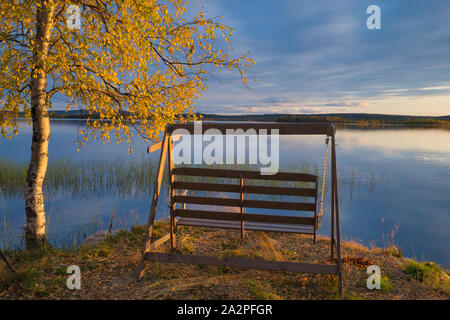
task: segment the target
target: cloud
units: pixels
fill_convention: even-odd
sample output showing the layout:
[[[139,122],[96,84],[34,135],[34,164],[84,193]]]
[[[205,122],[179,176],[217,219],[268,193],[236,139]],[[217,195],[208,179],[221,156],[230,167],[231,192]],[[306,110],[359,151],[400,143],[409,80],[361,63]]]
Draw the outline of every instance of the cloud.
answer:
[[[249,85],[254,88],[250,93],[240,84],[238,77],[228,76],[222,81],[210,81],[206,100],[195,105],[208,113],[208,106],[219,106],[221,113],[234,112],[241,110],[270,113],[282,110],[297,110],[307,112],[319,107],[321,112],[336,112],[340,110],[365,110],[370,107],[371,112],[444,114],[450,112],[448,96],[450,92],[450,29],[447,24],[450,19],[450,1],[425,1],[412,3],[407,0],[378,0],[382,15],[382,30],[367,30],[366,23],[368,1],[341,1],[323,0],[315,2],[303,0],[268,1],[250,0],[229,0],[225,1],[211,0],[204,3],[211,16],[224,16],[224,23],[236,28],[233,44],[236,53],[250,52],[257,64],[251,70],[259,81]]]
[[[283,97],[268,97],[263,100],[264,103],[273,104],[294,103],[297,101],[297,100],[293,98]]]
[[[208,113],[227,114],[269,114],[273,113],[280,114],[303,114],[321,113],[352,112],[361,112],[361,109],[364,109],[370,106],[370,103],[365,101],[344,101],[322,102],[317,102],[303,103],[297,99],[285,97],[268,97],[261,101],[257,101],[253,103],[246,104],[236,103],[238,104],[229,103],[225,103],[218,105],[212,105],[206,104],[197,109],[197,111]]]
[[[359,105],[361,107],[370,107],[370,103],[366,102],[360,102]]]
[[[336,102],[326,103],[321,106],[328,107],[345,107],[343,106],[350,107],[370,107],[370,103],[368,102],[356,102],[343,101],[339,102]]]
[[[437,91],[450,91],[450,86],[436,86],[432,87],[427,87],[418,89],[418,90],[425,91],[432,91],[430,90]]]

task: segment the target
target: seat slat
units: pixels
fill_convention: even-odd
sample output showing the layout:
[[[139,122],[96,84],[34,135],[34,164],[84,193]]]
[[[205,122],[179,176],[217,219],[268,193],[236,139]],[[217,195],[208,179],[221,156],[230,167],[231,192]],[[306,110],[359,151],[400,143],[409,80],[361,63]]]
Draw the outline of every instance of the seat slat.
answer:
[[[243,200],[243,207],[250,208],[276,209],[287,210],[310,211],[315,211],[315,203],[309,203],[287,202],[275,201],[253,200]]]
[[[260,186],[248,185],[244,185],[243,192],[245,194],[256,194],[279,195],[296,196],[313,197],[317,197],[316,189],[310,188],[302,188],[280,187]],[[241,191],[239,185],[227,184],[207,183],[176,181],[172,185],[174,189],[181,189],[201,191],[212,191],[223,192],[240,193]]]
[[[288,210],[301,211],[315,211],[316,207],[314,203],[306,203],[290,202],[274,201],[252,200],[243,200],[242,207],[251,208]],[[184,203],[193,204],[208,205],[223,206],[240,207],[241,203],[240,199],[221,198],[205,197],[199,197],[176,195],[173,197],[174,203]]]
[[[215,177],[230,178],[241,178],[241,174],[244,179],[274,180],[293,181],[313,182],[317,182],[317,176],[310,174],[301,173],[279,172],[273,175],[263,175],[258,171],[235,170],[223,169],[205,168],[183,167],[180,167],[172,169],[171,173],[176,175],[189,176]]]
[[[297,225],[314,225],[314,217],[302,217],[290,216],[272,215],[260,214],[248,213],[244,213],[243,220],[247,222],[256,222],[288,224]],[[179,217],[194,218],[201,219],[233,221],[240,221],[242,217],[240,213],[230,212],[211,211],[201,210],[197,210],[175,209],[174,212],[174,216]]]
[[[314,225],[314,217],[300,217],[290,216],[274,215],[258,214],[248,213],[244,213],[244,221],[251,222],[259,222],[276,224],[277,223],[283,224],[302,225]]]
[[[245,230],[258,231],[281,232],[289,233],[310,234],[314,234],[314,226],[310,225],[298,225],[277,223],[251,222],[245,222]],[[241,227],[240,221],[229,221],[221,220],[207,219],[189,218],[183,217],[177,219],[177,225],[193,226],[206,227],[216,228],[231,229],[240,229]]]

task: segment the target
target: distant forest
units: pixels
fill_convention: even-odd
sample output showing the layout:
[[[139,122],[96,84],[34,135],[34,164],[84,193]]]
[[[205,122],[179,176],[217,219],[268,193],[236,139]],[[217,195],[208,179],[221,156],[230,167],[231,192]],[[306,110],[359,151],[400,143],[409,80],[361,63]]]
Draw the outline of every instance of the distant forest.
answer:
[[[446,116],[420,116],[400,115],[378,114],[356,113],[341,113],[319,114],[258,114],[236,115],[223,115],[199,113],[197,115],[201,120],[216,121],[252,121],[275,122],[332,122],[344,124],[355,124],[373,126],[382,126],[386,124],[417,125],[430,125],[450,127],[450,115]],[[60,119],[98,119],[97,114],[89,114],[81,110],[77,111],[58,111],[49,111],[51,118]],[[24,117],[24,113],[19,113],[19,117]]]
[[[230,116],[206,114],[202,114],[202,118],[206,120],[227,121],[265,121],[288,122],[330,122],[352,124],[369,125],[378,126],[386,124],[420,125],[429,125],[450,126],[450,116],[437,116],[439,117],[423,116],[395,115],[381,114],[351,113],[338,113],[336,114],[277,114],[255,115],[242,115]]]

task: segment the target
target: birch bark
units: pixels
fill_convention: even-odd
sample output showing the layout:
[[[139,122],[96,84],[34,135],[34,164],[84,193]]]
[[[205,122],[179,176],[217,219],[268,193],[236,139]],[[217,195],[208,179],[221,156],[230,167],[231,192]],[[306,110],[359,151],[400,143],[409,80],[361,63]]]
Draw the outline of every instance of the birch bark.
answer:
[[[44,196],[42,188],[47,169],[48,159],[48,144],[50,136],[50,127],[49,116],[47,106],[47,99],[46,90],[47,84],[45,63],[48,55],[50,37],[53,25],[53,21],[55,6],[54,1],[41,1],[36,14],[36,30],[33,54],[33,63],[31,73],[31,111],[33,132],[32,137],[31,154],[31,158],[26,177],[25,199],[26,205],[26,216],[27,220],[25,230],[26,248],[42,244],[45,239],[46,222]]]

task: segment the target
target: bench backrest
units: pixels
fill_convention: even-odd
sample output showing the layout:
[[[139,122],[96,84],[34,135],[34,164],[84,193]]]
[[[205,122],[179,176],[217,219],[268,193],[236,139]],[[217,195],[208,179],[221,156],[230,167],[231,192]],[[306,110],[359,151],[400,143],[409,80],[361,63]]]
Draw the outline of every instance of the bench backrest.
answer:
[[[317,176],[312,174],[280,172],[273,175],[261,175],[259,171],[237,170],[204,168],[184,167],[171,169],[171,180],[172,209],[174,217],[185,217],[205,219],[228,220],[241,220],[246,221],[314,225],[316,221],[317,211]],[[243,208],[254,208],[313,212],[315,217],[301,217],[279,214],[275,215],[244,213]],[[258,200],[246,199],[245,194],[292,196],[312,198],[312,203]],[[249,180],[258,180],[287,181],[313,183],[314,188],[292,187],[278,187],[247,184]],[[210,206],[217,206],[236,207],[240,208],[240,212],[225,212],[183,209],[176,209],[176,204],[190,204]],[[232,198],[226,198],[215,193],[216,197],[207,197],[175,194],[175,190],[224,192],[240,194],[240,199]],[[237,179],[240,183],[213,183],[178,181],[177,176],[207,177]]]

